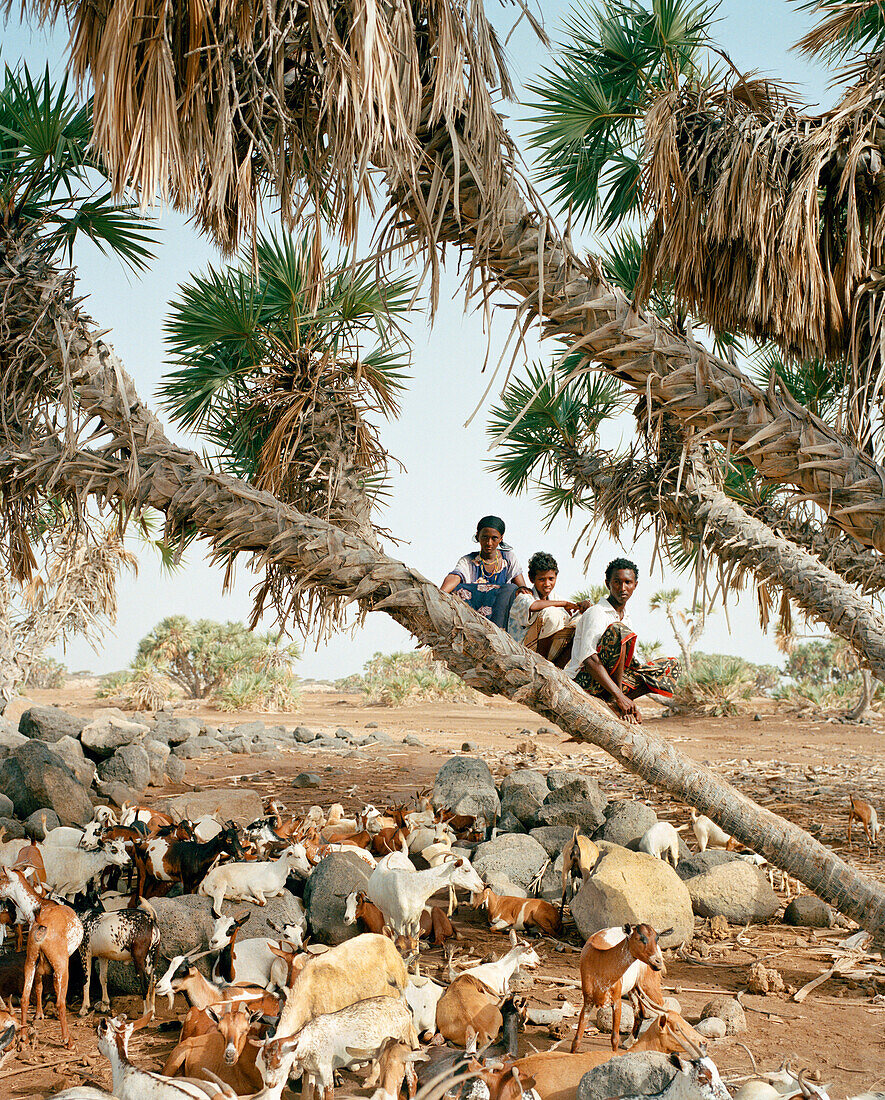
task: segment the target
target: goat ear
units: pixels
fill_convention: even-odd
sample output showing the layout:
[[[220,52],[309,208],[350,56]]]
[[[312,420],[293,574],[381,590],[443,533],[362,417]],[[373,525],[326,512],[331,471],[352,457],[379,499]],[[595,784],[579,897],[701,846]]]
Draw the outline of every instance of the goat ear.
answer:
[[[219,1022],[219,1016],[215,1006],[213,1005],[208,1005],[205,1010],[207,1014],[217,1023]]]
[[[239,928],[249,921],[251,914],[247,913],[241,917],[234,920],[235,927]]]
[[[623,924],[623,930],[626,936],[630,936],[633,930],[633,926],[628,923]]]
[[[658,932],[656,937],[660,938],[668,936],[672,934],[674,930],[673,926]]]

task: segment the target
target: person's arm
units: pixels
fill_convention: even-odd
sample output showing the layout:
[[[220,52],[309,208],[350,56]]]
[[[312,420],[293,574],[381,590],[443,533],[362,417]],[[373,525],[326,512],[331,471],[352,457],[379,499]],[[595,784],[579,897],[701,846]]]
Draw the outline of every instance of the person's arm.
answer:
[[[464,583],[462,577],[455,573],[449,573],[444,579],[441,586],[441,591],[444,593],[451,593],[459,585]]]
[[[582,669],[590,673],[605,690],[611,694],[614,704],[622,713],[627,721],[641,725],[641,716],[635,701],[629,698],[615,682],[603,664],[597,653],[593,652],[583,661]]]
[[[561,600],[548,600],[540,599],[533,602],[529,609],[533,613],[548,607],[558,607],[563,608],[571,612],[576,612],[582,609],[580,605],[571,601]]]

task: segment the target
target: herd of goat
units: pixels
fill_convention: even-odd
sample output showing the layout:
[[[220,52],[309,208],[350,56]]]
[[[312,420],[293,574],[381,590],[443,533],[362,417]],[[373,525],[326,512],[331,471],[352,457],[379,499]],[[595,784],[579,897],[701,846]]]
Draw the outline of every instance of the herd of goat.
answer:
[[[634,1005],[633,1050],[670,1054],[678,1068],[664,1094],[668,1100],[731,1100],[700,1035],[667,1000],[660,981],[665,966],[657,938],[668,934],[643,924],[604,929],[590,937],[579,956],[582,1003],[570,1048],[517,1056],[517,1033],[522,1021],[559,1026],[574,1009],[530,1006],[509,987],[514,974],[539,964],[534,946],[516,933],[560,936],[565,904],[600,857],[595,843],[576,830],[563,852],[562,901],[500,896],[487,887],[471,864],[469,840],[481,839],[474,819],[435,811],[425,796],[414,807],[368,808],[349,819],[340,804],[295,816],[271,800],[260,819],[243,828],[209,815],[195,821],[178,821],[145,806],[124,806],[119,816],[102,806],[86,829],[52,828],[41,842],[0,839],[0,938],[16,938],[22,1006],[16,1019],[0,999],[0,1062],[37,1034],[27,1026],[32,987],[42,1019],[42,981],[51,974],[63,1044],[72,1047],[66,1015],[70,957],[79,950],[85,972],[80,1015],[89,1014],[92,962],[96,961],[101,991],[98,1009],[110,1013],[109,962],[133,962],[144,983],[144,1016],[132,1023],[121,1015],[99,1020],[97,1045],[112,1069],[113,1093],[82,1085],[56,1095],[67,1100],[176,1100],[242,1096],[278,1100],[289,1081],[300,1078],[304,1100],[332,1100],[336,1071],[369,1065],[373,1100],[398,1100],[403,1088],[414,1098],[420,1077],[426,1100],[455,1094],[475,1100],[576,1100],[583,1075],[619,1053],[622,997]],[[368,884],[346,899],[345,923],[356,926],[354,937],[330,948],[309,944],[309,920],[298,898],[311,869],[330,852],[349,851],[367,862]],[[458,906],[458,889],[467,893],[474,908],[486,910],[490,929],[510,934],[510,948],[499,960],[458,968],[450,953],[445,985],[419,973],[421,941],[442,944],[457,935],[450,919]],[[211,899],[215,925],[207,948],[197,944],[184,955],[165,957],[153,899],[175,885]],[[131,1062],[127,1045],[133,1032],[152,1023],[156,994],[188,1003],[177,1044],[158,1073]],[[225,903],[246,901],[260,907],[287,890],[294,896],[289,922],[272,926],[275,937],[239,938],[247,918],[224,914]],[[821,1087],[791,1075],[739,1094],[740,1100],[829,1100]],[[589,1008],[612,1005],[611,1051],[579,1052]],[[678,831],[661,821],[642,838],[640,849],[676,865]],[[700,848],[735,846],[711,820],[693,813],[690,825]],[[879,825],[871,805],[853,797],[852,812],[875,844]],[[448,905],[429,904],[442,891]]]

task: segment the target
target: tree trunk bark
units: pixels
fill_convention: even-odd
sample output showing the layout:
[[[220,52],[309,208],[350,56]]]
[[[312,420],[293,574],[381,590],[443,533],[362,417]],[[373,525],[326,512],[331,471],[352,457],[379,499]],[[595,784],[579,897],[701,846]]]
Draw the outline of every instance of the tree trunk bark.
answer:
[[[853,709],[849,712],[848,717],[854,720],[860,719],[866,715],[871,708],[872,694],[872,676],[869,670],[861,669],[862,681],[862,691],[861,698]]]
[[[608,527],[617,530],[625,511],[655,517],[663,515],[668,523],[695,535],[723,562],[741,572],[750,572],[759,579],[771,581],[783,590],[802,610],[837,635],[846,639],[875,677],[885,683],[885,620],[856,589],[802,548],[781,537],[715,486],[701,463],[688,459],[678,493],[671,479],[658,480],[642,476],[643,470],[637,468],[637,478],[630,480],[624,467],[612,474],[612,463],[599,455],[578,456],[567,466],[573,479],[588,487],[598,499],[598,512]]]
[[[708,769],[685,758],[667,742],[642,728],[621,722],[544,659],[516,644],[508,635],[407,566],[386,556],[360,539],[281,503],[275,497],[229,476],[205,469],[197,456],[168,442],[156,417],[141,403],[113,350],[96,342],[84,325],[75,326],[69,318],[58,330],[66,340],[66,364],[83,420],[100,419],[107,431],[100,451],[66,451],[63,442],[48,429],[40,438],[5,438],[0,455],[0,483],[9,501],[48,486],[82,500],[92,493],[136,511],[149,505],[165,513],[171,532],[185,525],[209,540],[217,555],[253,553],[261,565],[290,569],[295,588],[307,587],[359,602],[364,610],[384,610],[473,687],[489,695],[501,694],[531,708],[575,738],[600,746],[629,770],[711,817],[724,829],[875,934],[885,936],[885,890],[794,825],[752,802]]]

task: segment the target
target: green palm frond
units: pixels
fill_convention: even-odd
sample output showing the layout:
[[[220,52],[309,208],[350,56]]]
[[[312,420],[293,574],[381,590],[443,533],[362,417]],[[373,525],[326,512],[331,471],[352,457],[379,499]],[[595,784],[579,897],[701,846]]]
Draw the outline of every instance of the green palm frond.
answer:
[[[639,208],[640,147],[644,114],[652,96],[662,89],[677,87],[684,78],[699,73],[716,4],[676,0],[652,0],[650,5],[637,0],[596,0],[575,8],[564,24],[564,39],[557,58],[528,89],[534,96],[535,125],[529,141],[540,153],[540,166],[557,203],[586,221],[597,219],[602,229],[610,229]]]
[[[819,17],[819,23],[798,42],[799,49],[831,66],[857,54],[878,54],[885,50],[885,14],[881,0],[794,0],[798,5],[799,10],[809,12]]]
[[[848,379],[846,368],[827,360],[785,360],[773,345],[766,345],[754,357],[749,366],[749,372],[761,388],[767,388],[773,373],[777,377],[794,399],[815,414],[824,418],[831,416],[836,410]]]
[[[130,204],[114,200],[106,186],[109,177],[91,149],[92,121],[91,101],[80,104],[68,89],[67,78],[54,85],[47,68],[40,79],[34,80],[25,65],[16,70],[6,67],[0,92],[0,220],[8,233],[31,227],[54,248],[70,253],[77,238],[87,237],[105,253],[115,255],[136,270],[143,270],[153,255],[149,247],[156,228]]]

